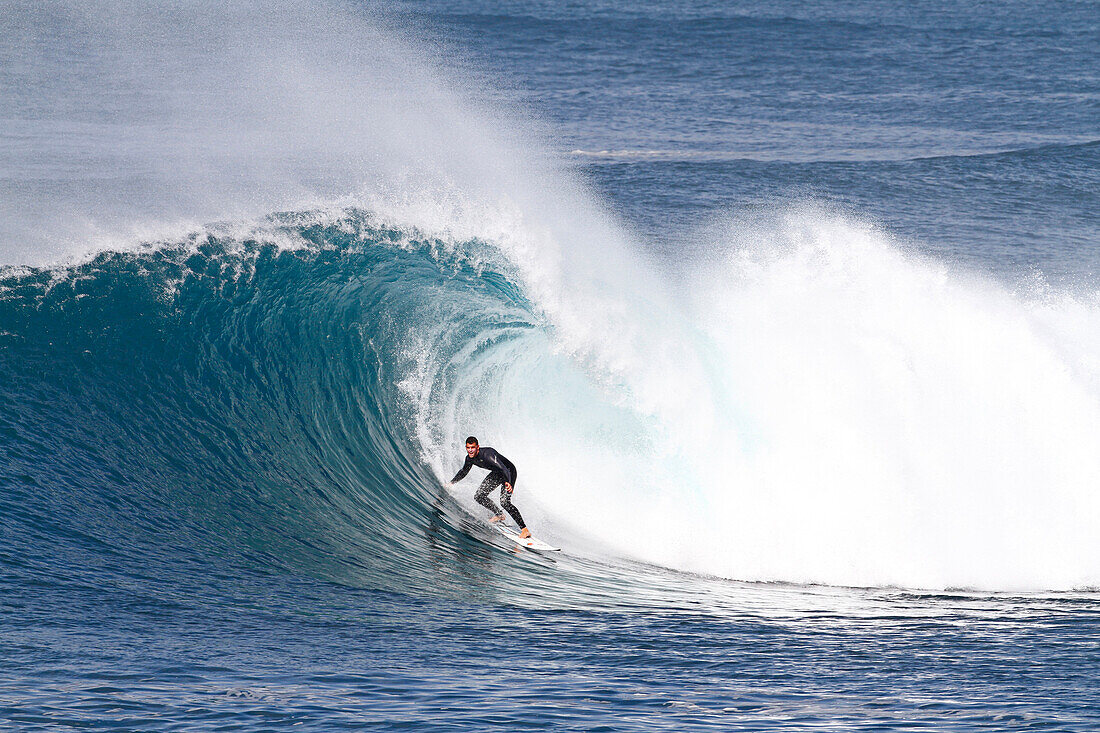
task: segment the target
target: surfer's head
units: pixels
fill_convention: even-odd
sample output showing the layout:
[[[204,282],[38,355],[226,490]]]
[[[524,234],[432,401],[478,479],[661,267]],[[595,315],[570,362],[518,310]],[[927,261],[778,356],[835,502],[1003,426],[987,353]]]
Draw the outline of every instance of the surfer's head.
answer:
[[[473,436],[471,436],[466,439],[466,451],[470,457],[475,457],[479,450],[479,446],[477,438]]]

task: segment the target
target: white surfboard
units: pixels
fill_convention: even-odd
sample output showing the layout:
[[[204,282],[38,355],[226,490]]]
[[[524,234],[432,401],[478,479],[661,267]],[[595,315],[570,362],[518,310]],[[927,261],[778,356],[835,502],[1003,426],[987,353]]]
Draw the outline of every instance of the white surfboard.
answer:
[[[507,538],[522,546],[535,551],[554,552],[560,551],[560,549],[552,546],[534,537],[521,538],[518,532],[509,527],[505,526],[502,522],[497,522],[492,525],[503,535]]]

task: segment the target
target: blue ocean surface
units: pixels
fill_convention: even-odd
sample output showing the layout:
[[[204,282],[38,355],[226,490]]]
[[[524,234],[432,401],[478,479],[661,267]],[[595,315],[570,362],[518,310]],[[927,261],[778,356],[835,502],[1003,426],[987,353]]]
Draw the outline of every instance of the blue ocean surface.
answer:
[[[0,26],[0,729],[21,731],[512,730],[598,731],[1097,730],[1100,720],[1100,10],[1094,3],[804,2],[401,2],[79,3],[1,0]],[[514,499],[535,534],[563,551],[526,552],[493,531],[473,497],[482,471],[448,488],[472,433],[519,467]]]

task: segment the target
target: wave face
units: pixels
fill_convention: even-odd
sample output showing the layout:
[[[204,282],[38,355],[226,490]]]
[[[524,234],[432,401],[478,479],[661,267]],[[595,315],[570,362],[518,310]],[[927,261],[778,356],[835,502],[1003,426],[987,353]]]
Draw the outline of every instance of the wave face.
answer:
[[[427,290],[447,287],[435,267],[425,275],[428,245],[390,246],[399,234],[379,229],[362,238],[343,234],[340,228],[293,225],[302,249],[283,252],[272,243],[210,236],[140,253],[105,253],[70,269],[27,272],[5,276],[2,296],[3,352],[4,448],[15,459],[6,466],[8,483],[19,488],[5,497],[5,513],[22,520],[27,532],[47,532],[47,542],[89,542],[135,554],[174,557],[212,553],[270,567],[308,567],[326,577],[365,575],[365,581],[389,588],[390,559],[411,541],[386,528],[412,529],[410,509],[429,503],[426,475],[407,431],[401,429],[399,394],[388,387],[402,339],[399,324],[413,312]],[[403,569],[404,582],[415,584],[416,564]]]
[[[192,551],[374,587],[417,593],[470,593],[468,581],[439,572],[440,556],[484,554],[491,539],[470,523],[472,483],[452,495],[439,487],[459,465],[462,439],[471,431],[516,461],[521,474],[517,503],[540,533],[604,557],[626,557],[729,578],[857,585],[1055,589],[1095,585],[1099,463],[1093,440],[1100,431],[1100,305],[1047,293],[1020,294],[906,253],[874,228],[814,209],[730,227],[718,259],[687,276],[683,296],[672,296],[624,270],[584,279],[503,239],[454,238],[358,209],[338,214],[282,214],[246,232],[225,228],[139,251],[102,253],[84,264],[52,269],[7,268],[0,285],[0,388],[3,397],[4,513],[33,553],[70,544],[93,556],[120,550],[148,558],[188,556]],[[582,592],[545,576],[549,594]]]
[[[544,309],[533,307],[520,284],[522,276],[498,247],[480,240],[446,240],[389,225],[362,211],[279,215],[250,229],[227,227],[135,251],[102,253],[82,264],[55,268],[5,268],[0,279],[0,387],[6,408],[0,417],[2,505],[16,557],[41,557],[40,573],[71,566],[84,582],[128,585],[135,577],[166,575],[190,585],[213,565],[288,572],[359,586],[407,593],[492,599],[521,585],[538,604],[622,604],[598,577],[580,585],[538,572],[543,563],[533,555],[502,565],[493,560],[511,546],[473,517],[472,489],[452,495],[441,485],[460,465],[462,439],[472,429],[492,427],[484,419],[517,409],[508,382],[522,376],[524,390],[540,375],[582,400],[595,393],[571,358],[554,350]],[[632,605],[645,596],[646,574],[636,573]],[[530,518],[541,514],[527,498],[521,503]],[[528,404],[543,399],[537,390],[525,396]]]

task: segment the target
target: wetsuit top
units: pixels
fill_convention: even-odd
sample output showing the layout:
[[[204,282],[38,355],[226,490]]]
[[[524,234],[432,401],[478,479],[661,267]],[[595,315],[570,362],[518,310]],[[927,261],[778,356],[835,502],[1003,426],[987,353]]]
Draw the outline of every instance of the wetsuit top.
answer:
[[[462,468],[454,477],[450,483],[458,482],[465,477],[474,465],[503,475],[506,481],[511,484],[515,484],[516,469],[513,463],[490,447],[480,447],[476,456],[472,457],[468,455]]]

